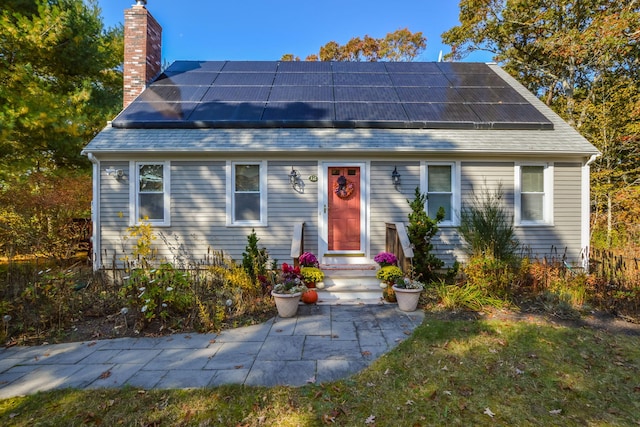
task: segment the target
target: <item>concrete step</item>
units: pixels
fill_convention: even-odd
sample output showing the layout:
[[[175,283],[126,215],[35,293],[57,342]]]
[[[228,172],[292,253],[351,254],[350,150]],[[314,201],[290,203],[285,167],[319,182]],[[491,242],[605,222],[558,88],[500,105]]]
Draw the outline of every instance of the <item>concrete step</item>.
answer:
[[[378,268],[376,264],[366,263],[368,264],[324,264],[320,266],[325,275],[324,284],[324,289],[318,290],[319,298],[318,304],[376,304],[385,303],[382,300],[382,291],[379,285],[380,281],[375,276]]]

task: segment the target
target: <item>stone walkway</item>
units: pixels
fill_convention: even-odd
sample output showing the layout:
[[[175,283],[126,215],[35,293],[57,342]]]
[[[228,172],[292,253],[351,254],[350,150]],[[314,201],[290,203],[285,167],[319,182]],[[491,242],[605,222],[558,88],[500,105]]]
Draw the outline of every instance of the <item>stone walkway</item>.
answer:
[[[158,338],[128,338],[28,347],[14,347],[0,350],[0,398],[4,398],[61,388],[91,389],[121,387],[125,385],[147,389],[192,388],[212,386],[230,383],[266,386],[283,385],[300,386],[307,383],[332,381],[357,373],[406,338],[423,321],[424,313],[420,311],[406,313],[399,310],[396,305],[322,305],[300,306],[296,317],[285,319],[277,317],[259,325],[223,331],[219,334],[179,334]]]

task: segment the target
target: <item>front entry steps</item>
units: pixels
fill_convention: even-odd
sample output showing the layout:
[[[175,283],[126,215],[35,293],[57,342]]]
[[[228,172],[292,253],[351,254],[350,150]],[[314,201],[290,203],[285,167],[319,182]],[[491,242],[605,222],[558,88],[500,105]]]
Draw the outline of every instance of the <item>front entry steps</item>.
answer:
[[[336,305],[373,304],[380,304],[385,303],[382,299],[382,290],[379,285],[380,281],[376,278],[377,264],[323,264],[319,266],[325,275],[324,282],[325,288],[318,291],[319,299],[317,304]]]

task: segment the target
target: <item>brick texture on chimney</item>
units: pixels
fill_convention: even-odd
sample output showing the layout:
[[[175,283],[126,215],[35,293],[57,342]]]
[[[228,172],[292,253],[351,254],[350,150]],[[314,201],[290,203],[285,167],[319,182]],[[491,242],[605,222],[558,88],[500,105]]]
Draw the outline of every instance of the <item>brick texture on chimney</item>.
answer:
[[[124,85],[123,108],[127,107],[144,89],[148,83],[161,72],[161,42],[162,28],[144,6],[136,5],[124,11],[124,64],[123,71]]]

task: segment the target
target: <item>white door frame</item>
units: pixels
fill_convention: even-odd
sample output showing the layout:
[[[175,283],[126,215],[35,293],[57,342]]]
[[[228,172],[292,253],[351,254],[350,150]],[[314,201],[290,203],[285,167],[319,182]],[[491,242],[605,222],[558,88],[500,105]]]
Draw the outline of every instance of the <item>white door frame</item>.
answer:
[[[366,161],[319,161],[318,166],[319,185],[318,190],[318,244],[319,258],[322,263],[337,264],[357,264],[367,262],[370,249],[370,228],[369,224],[370,212],[369,194],[370,186],[369,172],[370,168],[370,162]],[[331,166],[348,167],[360,167],[360,251],[328,251],[328,168]]]

